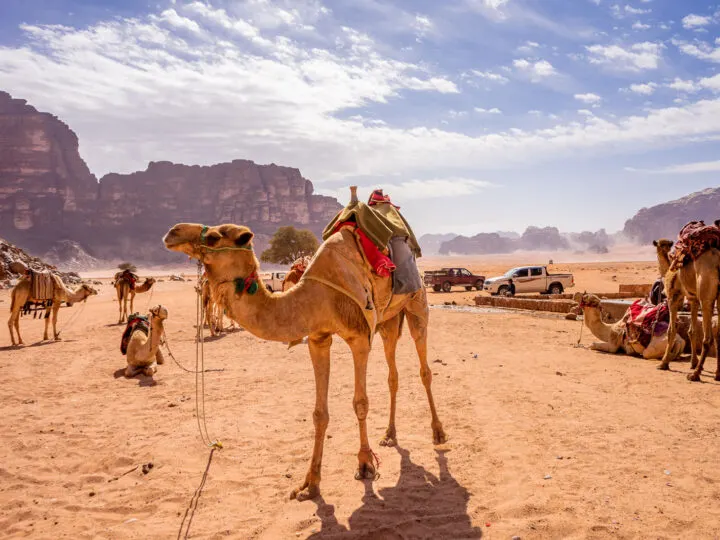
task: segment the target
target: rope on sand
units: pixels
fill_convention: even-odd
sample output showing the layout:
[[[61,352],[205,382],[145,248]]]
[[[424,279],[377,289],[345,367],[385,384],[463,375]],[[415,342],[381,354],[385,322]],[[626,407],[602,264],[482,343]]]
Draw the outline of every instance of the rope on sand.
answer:
[[[200,484],[196,489],[184,514],[178,533],[177,540],[186,539],[189,537],[190,530],[193,519],[198,506],[199,500],[205,485],[215,450],[220,447],[212,447],[209,454],[208,461],[202,476]]]

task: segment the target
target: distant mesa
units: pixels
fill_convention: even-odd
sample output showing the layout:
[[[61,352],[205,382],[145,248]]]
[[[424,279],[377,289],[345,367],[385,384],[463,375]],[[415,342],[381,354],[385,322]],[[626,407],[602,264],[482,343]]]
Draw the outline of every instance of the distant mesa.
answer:
[[[626,236],[644,244],[649,244],[654,240],[662,238],[675,239],[680,229],[687,223],[694,220],[703,220],[709,224],[720,218],[720,187],[715,187],[696,192],[676,200],[654,206],[650,208],[643,208],[632,218],[625,223],[624,232]]]
[[[292,225],[310,229],[317,235],[342,206],[333,198],[314,194],[313,184],[303,177],[298,169],[273,165],[258,165],[246,159],[208,166],[191,166],[163,161],[151,162],[146,170],[128,174],[107,174],[98,181],[80,156],[77,136],[68,126],[51,114],[39,112],[24,100],[12,98],[8,93],[0,92],[0,230],[7,239],[36,253],[49,253],[54,260],[73,264],[80,261],[129,259],[147,262],[167,262],[177,260],[177,255],[162,248],[160,238],[174,224],[180,221],[208,223],[242,223],[254,229],[258,251],[263,249],[279,225]],[[71,240],[75,245],[57,245],[62,240]]]

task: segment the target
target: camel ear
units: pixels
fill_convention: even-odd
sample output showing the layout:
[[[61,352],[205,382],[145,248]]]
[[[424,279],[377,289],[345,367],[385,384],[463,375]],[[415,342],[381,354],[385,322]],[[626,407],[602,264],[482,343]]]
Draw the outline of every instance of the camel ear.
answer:
[[[254,235],[252,232],[248,231],[244,232],[237,237],[235,241],[236,246],[241,247],[243,247],[249,244],[252,239]]]
[[[714,225],[715,223],[716,227],[720,227],[720,219],[716,220],[715,219]]]
[[[652,245],[653,243],[653,246],[657,247],[658,245],[658,244],[657,240],[653,240]]]

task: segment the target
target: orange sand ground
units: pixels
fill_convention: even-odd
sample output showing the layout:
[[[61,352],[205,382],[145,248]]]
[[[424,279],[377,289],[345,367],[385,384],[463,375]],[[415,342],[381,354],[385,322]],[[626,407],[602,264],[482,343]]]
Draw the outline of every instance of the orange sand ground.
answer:
[[[720,533],[717,415],[720,389],[708,370],[701,385],[687,382],[688,362],[673,363],[673,372],[655,371],[656,362],[602,354],[574,347],[580,324],[547,314],[454,312],[433,308],[428,339],[435,397],[450,441],[441,447],[432,446],[428,409],[412,343],[406,331],[397,350],[399,371],[398,449],[373,446],[381,462],[379,480],[364,484],[353,479],[359,442],[352,402],[352,361],[346,344],[335,340],[330,392],[330,423],[325,448],[321,499],[299,503],[286,497],[304,478],[312,447],[313,374],[306,345],[289,350],[282,344],[261,341],[240,330],[206,343],[206,367],[225,370],[206,374],[208,428],[226,447],[214,453],[196,509],[187,511],[208,463],[209,451],[201,445],[194,413],[195,379],[168,360],[154,378],[125,379],[114,291],[105,283],[63,335],[63,342],[40,344],[41,321],[25,318],[20,321],[28,347],[11,350],[5,329],[0,357],[0,430],[0,538],[177,538],[184,517],[191,538],[294,539],[498,538],[717,538]],[[194,283],[159,282],[151,300],[168,308],[167,334],[175,356],[188,367],[194,366]],[[573,270],[579,290],[614,291],[621,282],[651,282],[657,269],[649,262],[593,264],[556,264],[554,271]],[[379,339],[369,360],[370,441],[378,441],[384,433],[389,401],[384,357]],[[507,261],[477,259],[461,264],[490,275]],[[474,293],[429,293],[433,304],[453,299],[468,303]],[[61,309],[61,325],[81,306]],[[136,307],[145,310],[150,296],[138,294]],[[133,467],[150,462],[155,465],[146,475]],[[2,290],[0,308],[7,312],[9,293]],[[583,344],[593,340],[585,331]]]

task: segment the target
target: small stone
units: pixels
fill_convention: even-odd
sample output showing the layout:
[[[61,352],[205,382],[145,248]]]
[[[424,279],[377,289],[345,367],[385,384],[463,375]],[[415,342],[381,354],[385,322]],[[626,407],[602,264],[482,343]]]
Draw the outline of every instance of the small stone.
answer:
[[[544,476],[544,480],[548,480],[552,478],[552,476],[548,474],[549,475],[546,475]]]
[[[89,497],[93,497],[97,494],[93,491],[92,490],[89,494]]]
[[[328,434],[327,437],[327,439],[332,439],[333,437],[332,435]]]
[[[671,471],[669,470],[664,470],[664,474],[666,475],[670,475],[671,473]]]
[[[511,540],[521,540],[521,537],[519,536],[513,536]]]
[[[142,466],[142,470],[143,474],[147,475],[154,467],[154,464],[151,462],[147,463]]]
[[[34,404],[35,402],[35,400],[33,399],[27,399],[22,401],[23,404]]]
[[[567,313],[565,317],[566,320],[573,320],[573,321],[577,320],[578,315],[574,313]]]
[[[176,407],[179,405],[176,403],[170,403],[169,402],[168,407],[173,408],[171,407]]]
[[[556,371],[556,375],[559,376],[564,376],[565,374],[559,371]]]
[[[292,478],[292,474],[291,473],[287,473],[286,472],[285,477],[289,479],[290,478]]]

